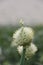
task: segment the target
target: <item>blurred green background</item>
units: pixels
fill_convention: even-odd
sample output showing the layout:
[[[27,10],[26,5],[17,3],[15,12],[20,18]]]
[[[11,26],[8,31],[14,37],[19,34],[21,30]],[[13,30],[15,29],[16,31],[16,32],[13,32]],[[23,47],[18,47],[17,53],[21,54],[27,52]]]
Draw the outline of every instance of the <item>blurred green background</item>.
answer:
[[[4,27],[0,27],[0,65],[19,65],[20,59],[21,58],[17,51],[18,50],[14,47],[15,48],[11,48],[11,46],[9,45],[11,45],[13,33],[16,31],[14,30],[16,30],[20,27],[7,26],[2,26]],[[34,40],[33,39],[34,44],[38,47],[38,50],[34,56],[29,60],[26,60],[25,58],[25,65],[43,65],[43,26],[38,25],[40,26],[31,27],[34,29],[35,33]]]

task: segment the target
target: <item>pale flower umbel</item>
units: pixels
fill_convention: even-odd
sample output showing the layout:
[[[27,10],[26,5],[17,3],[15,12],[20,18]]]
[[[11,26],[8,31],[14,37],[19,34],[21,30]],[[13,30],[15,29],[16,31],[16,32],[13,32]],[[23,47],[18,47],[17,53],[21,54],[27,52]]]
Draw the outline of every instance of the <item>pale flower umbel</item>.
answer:
[[[30,46],[27,46],[25,55],[27,56],[24,56],[28,59],[32,57],[34,54],[35,56],[36,51],[37,53],[37,48],[35,44],[33,43],[31,43]]]
[[[14,46],[20,45],[23,46],[29,45],[32,40],[34,36],[34,32],[32,28],[28,27],[22,27],[16,31],[13,35],[13,40],[11,45]]]
[[[31,43],[30,46],[28,46],[26,47],[25,58],[28,59],[32,57],[34,54],[35,56],[35,54],[37,50],[37,48],[35,44]],[[23,46],[18,46],[17,49],[19,54],[21,55],[23,51]]]

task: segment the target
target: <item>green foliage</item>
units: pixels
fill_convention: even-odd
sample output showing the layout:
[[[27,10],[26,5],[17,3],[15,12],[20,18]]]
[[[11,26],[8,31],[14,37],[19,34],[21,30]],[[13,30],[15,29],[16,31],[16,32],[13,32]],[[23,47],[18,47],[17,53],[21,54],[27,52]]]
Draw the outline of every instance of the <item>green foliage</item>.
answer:
[[[10,47],[12,39],[12,36],[15,31],[18,27],[0,27],[0,47],[2,50],[1,49],[2,53],[0,56],[0,64],[3,63],[3,65],[19,65],[20,58],[21,58],[17,51],[16,47],[12,48]],[[43,65],[43,26],[37,26],[32,28],[35,30],[35,36],[33,41],[38,48],[38,51],[36,53],[31,59],[27,60],[25,58],[25,65]],[[5,58],[4,59],[4,57],[5,57]]]

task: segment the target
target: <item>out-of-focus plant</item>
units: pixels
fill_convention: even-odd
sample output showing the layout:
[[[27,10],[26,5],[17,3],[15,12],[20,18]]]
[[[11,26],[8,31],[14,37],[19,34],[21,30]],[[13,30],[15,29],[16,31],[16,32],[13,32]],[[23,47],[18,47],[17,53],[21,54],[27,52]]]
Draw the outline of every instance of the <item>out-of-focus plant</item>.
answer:
[[[16,46],[18,51],[18,54],[19,52],[21,56],[20,65],[24,65],[25,59],[25,58],[28,59],[30,58],[36,53],[37,49],[36,45],[33,43],[32,42],[32,41],[34,37],[34,32],[32,28],[28,27],[24,27],[24,24],[21,18],[20,22],[21,28],[16,31],[13,35],[13,40],[11,45],[12,47]]]

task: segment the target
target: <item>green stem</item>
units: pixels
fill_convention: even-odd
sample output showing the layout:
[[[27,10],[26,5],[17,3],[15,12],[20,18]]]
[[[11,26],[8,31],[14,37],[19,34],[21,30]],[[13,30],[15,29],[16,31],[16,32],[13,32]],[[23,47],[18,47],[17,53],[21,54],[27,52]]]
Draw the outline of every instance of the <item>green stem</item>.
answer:
[[[24,48],[23,47],[23,52],[21,56],[20,65],[24,65],[25,57],[25,53],[26,49]]]

